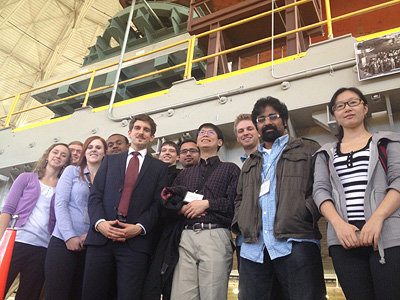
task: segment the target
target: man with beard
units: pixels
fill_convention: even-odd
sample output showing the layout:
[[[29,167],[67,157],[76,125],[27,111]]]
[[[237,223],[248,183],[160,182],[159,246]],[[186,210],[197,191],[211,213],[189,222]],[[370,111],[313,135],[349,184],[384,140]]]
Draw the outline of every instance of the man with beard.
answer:
[[[238,184],[237,195],[235,202],[235,214],[232,224],[232,231],[243,236],[240,262],[239,299],[291,300],[295,299],[310,300],[325,300],[325,287],[319,241],[321,237],[317,224],[320,215],[312,197],[314,154],[320,146],[314,141],[303,138],[292,138],[287,134],[288,111],[286,105],[275,98],[268,97],[257,100],[252,112],[252,120],[262,138],[263,142],[258,148],[244,163]]]
[[[183,140],[180,145],[179,152],[179,160],[182,165],[184,169],[197,165],[200,159],[200,151],[195,141],[189,139]]]

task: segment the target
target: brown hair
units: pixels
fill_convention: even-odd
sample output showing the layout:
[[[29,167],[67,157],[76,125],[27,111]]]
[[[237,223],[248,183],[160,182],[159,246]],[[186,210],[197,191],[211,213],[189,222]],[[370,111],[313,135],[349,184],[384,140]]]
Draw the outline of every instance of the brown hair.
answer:
[[[43,178],[46,172],[46,166],[48,162],[48,157],[50,153],[55,147],[60,145],[66,147],[68,150],[68,159],[65,165],[61,167],[58,177],[60,177],[61,174],[63,169],[64,168],[70,164],[71,155],[67,144],[63,143],[55,143],[48,147],[43,154],[38,160],[34,167],[33,172],[39,173],[38,174],[39,179]]]
[[[156,131],[156,126],[157,126],[153,119],[148,115],[144,114],[140,114],[135,116],[131,119],[131,120],[129,124],[129,130],[132,131],[133,126],[136,121],[139,120],[145,122],[146,122],[150,125],[151,129],[151,135],[154,136]]]
[[[174,148],[175,148],[177,154],[179,154],[179,148],[177,144],[175,142],[171,141],[164,141],[166,142],[162,143],[161,147],[159,148],[161,148],[166,145],[168,145]]]
[[[78,145],[82,147],[83,147],[83,143],[79,141],[73,141],[69,143],[68,146],[73,145]]]
[[[85,154],[85,153],[88,148],[88,147],[92,141],[97,140],[97,139],[101,141],[104,147],[105,155],[107,151],[107,144],[105,140],[99,136],[91,136],[85,140],[80,158],[77,164],[80,168],[80,173],[79,178],[82,178],[80,179],[85,180],[84,175],[84,171],[87,165],[87,160]]]

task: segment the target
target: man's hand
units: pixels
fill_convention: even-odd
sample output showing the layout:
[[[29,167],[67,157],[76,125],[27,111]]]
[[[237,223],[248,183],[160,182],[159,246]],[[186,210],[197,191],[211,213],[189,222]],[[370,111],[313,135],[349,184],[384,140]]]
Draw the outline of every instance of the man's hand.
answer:
[[[126,240],[137,236],[141,234],[143,229],[142,228],[141,226],[132,224],[125,223],[117,221],[119,226],[123,227],[123,229],[121,229],[124,234],[124,236]]]
[[[102,234],[109,239],[116,241],[125,242],[126,239],[124,229],[113,227],[113,225],[119,224],[119,220],[115,220],[113,221],[104,221],[100,222],[97,226],[97,230]]]
[[[183,205],[182,207],[178,212],[178,214],[185,214],[186,210],[188,209],[188,205]]]
[[[80,244],[80,238],[78,237],[72,237],[66,241],[66,246],[68,250],[73,251],[78,251],[82,250],[82,248]]]
[[[195,200],[186,205],[188,207],[187,208],[184,213],[184,216],[189,219],[198,218],[205,215],[207,213],[206,211],[209,207],[209,201],[207,200]]]

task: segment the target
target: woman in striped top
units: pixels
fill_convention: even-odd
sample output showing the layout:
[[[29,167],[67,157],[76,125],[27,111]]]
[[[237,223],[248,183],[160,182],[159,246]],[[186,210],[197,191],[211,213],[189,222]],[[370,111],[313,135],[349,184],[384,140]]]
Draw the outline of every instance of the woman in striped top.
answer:
[[[339,141],[324,145],[317,153],[315,169],[314,200],[322,213],[328,221],[328,231],[327,235],[329,250],[339,281],[347,300],[381,300],[400,299],[400,290],[398,286],[400,279],[400,143],[400,135],[390,132],[383,132],[372,135],[366,130],[364,122],[368,111],[367,99],[357,88],[341,88],[333,96],[329,104],[330,112],[340,126]],[[379,156],[379,146],[383,157]]]

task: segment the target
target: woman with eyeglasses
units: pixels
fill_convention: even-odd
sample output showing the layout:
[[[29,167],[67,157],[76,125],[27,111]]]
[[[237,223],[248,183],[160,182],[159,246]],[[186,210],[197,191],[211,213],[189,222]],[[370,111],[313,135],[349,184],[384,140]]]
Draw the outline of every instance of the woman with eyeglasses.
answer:
[[[328,106],[332,115],[340,126],[338,142],[329,143],[318,149],[316,159],[313,197],[321,212],[328,221],[327,242],[336,273],[347,300],[385,300],[400,299],[400,290],[398,286],[400,279],[400,140],[400,134],[389,132],[370,133],[366,130],[364,121],[368,112],[367,98],[356,88],[340,88],[333,96]]]
[[[23,173],[17,177],[13,184],[7,197],[0,216],[0,236],[1,238],[10,222],[12,215],[19,215],[15,228],[17,231],[5,292],[7,293],[19,272],[20,276],[19,288],[17,292],[16,299],[21,299],[32,300],[39,299],[44,280],[44,266],[47,249],[55,221],[54,214],[54,191],[62,171],[70,162],[70,151],[66,144],[58,143],[52,145],[46,150],[38,161],[32,173]]]
[[[83,245],[89,228],[88,201],[91,185],[106,153],[107,149],[107,144],[105,140],[98,136],[92,136],[87,139],[83,145],[82,154],[78,162],[77,166],[70,166],[66,168],[58,183],[56,191],[55,205],[56,225],[51,239],[46,257],[45,270],[46,282],[45,299],[70,300],[81,299],[81,293],[86,252]]]

